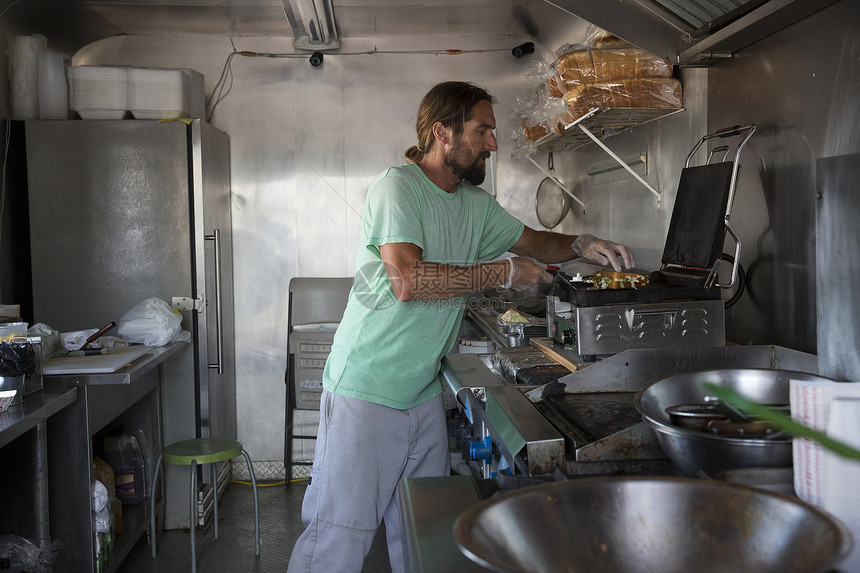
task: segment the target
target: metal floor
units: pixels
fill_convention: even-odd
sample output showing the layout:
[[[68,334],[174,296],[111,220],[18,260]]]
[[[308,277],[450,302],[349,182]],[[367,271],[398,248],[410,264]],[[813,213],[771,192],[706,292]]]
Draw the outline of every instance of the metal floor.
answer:
[[[259,572],[272,573],[285,572],[293,545],[304,528],[301,522],[301,503],[308,483],[304,480],[294,482],[290,485],[258,486],[261,530],[261,547],[259,559],[254,556],[254,515],[252,486],[234,482],[229,484],[219,502],[219,541],[214,541],[214,531],[211,526],[204,532],[197,530],[195,539],[197,550],[197,569],[199,573],[238,572]],[[116,573],[173,573],[191,570],[190,535],[189,530],[168,530],[158,538],[158,555],[154,561],[151,556],[151,549],[145,535],[138,543],[119,567]],[[383,526],[379,530],[364,564],[362,573],[391,573]]]

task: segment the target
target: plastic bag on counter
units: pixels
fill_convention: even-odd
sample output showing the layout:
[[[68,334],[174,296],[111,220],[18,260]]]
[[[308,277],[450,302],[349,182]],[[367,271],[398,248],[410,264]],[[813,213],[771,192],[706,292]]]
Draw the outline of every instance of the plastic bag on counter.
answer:
[[[62,339],[60,333],[45,323],[37,323],[27,329],[27,337],[39,337],[41,341],[42,352],[42,356],[51,356],[54,352],[62,349]]]
[[[94,328],[84,330],[61,333],[62,343],[62,347],[68,350],[76,350],[81,348],[88,338],[99,330]],[[102,336],[93,342],[89,343],[88,348],[111,348],[127,346],[129,344],[124,339],[112,336]]]
[[[27,539],[16,535],[0,535],[0,569],[5,573],[50,573],[62,544],[60,540],[55,540],[42,549]]]
[[[175,341],[182,341],[187,342],[191,340],[190,332],[181,330],[182,315],[173,309],[164,301],[156,297],[152,297],[139,303],[123,315],[119,322],[118,329],[119,336],[131,343],[142,343],[148,346],[162,346]]]

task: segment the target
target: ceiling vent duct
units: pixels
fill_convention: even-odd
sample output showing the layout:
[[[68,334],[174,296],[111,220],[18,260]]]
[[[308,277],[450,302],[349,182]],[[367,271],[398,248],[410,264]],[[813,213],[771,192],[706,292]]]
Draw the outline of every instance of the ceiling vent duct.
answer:
[[[635,45],[683,66],[709,65],[740,50],[769,35],[835,2],[837,0],[631,0],[625,1],[563,0],[544,0],[548,3],[598,26]]]
[[[310,50],[331,50],[339,48],[339,44],[332,0],[283,0],[284,9],[293,32],[293,43],[295,48]]]

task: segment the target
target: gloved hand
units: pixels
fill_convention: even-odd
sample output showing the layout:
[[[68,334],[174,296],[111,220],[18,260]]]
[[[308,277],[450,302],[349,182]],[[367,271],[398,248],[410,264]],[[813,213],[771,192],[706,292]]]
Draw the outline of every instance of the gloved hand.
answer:
[[[519,291],[524,291],[529,289],[539,283],[547,283],[552,282],[552,276],[541,267],[530,260],[526,258],[518,257],[508,259],[510,267],[507,283],[501,288],[509,288]]]
[[[620,255],[622,259],[625,269],[630,269],[636,264],[632,253],[628,247],[611,241],[600,239],[589,234],[581,234],[577,238],[571,245],[572,249],[583,259],[594,264],[604,266],[610,266],[617,272],[622,270],[617,260]]]

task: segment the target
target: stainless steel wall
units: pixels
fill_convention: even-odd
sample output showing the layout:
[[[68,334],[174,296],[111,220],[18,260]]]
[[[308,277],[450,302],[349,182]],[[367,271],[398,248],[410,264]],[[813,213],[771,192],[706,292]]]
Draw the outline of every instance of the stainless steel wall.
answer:
[[[818,158],[857,153],[860,148],[860,100],[856,97],[860,86],[860,12],[857,1],[843,0],[737,54],[733,60],[716,66],[709,73],[709,126],[716,127],[754,121],[759,127],[744,158],[745,174],[736,205],[736,229],[747,242],[743,262],[749,274],[749,293],[728,315],[731,338],[740,343],[773,343],[816,353],[816,306],[820,304],[840,304],[826,292],[817,292],[815,251],[817,194],[815,165]],[[860,316],[848,316],[839,324],[829,325],[838,331],[860,332]],[[857,256],[856,251],[843,256]]]

